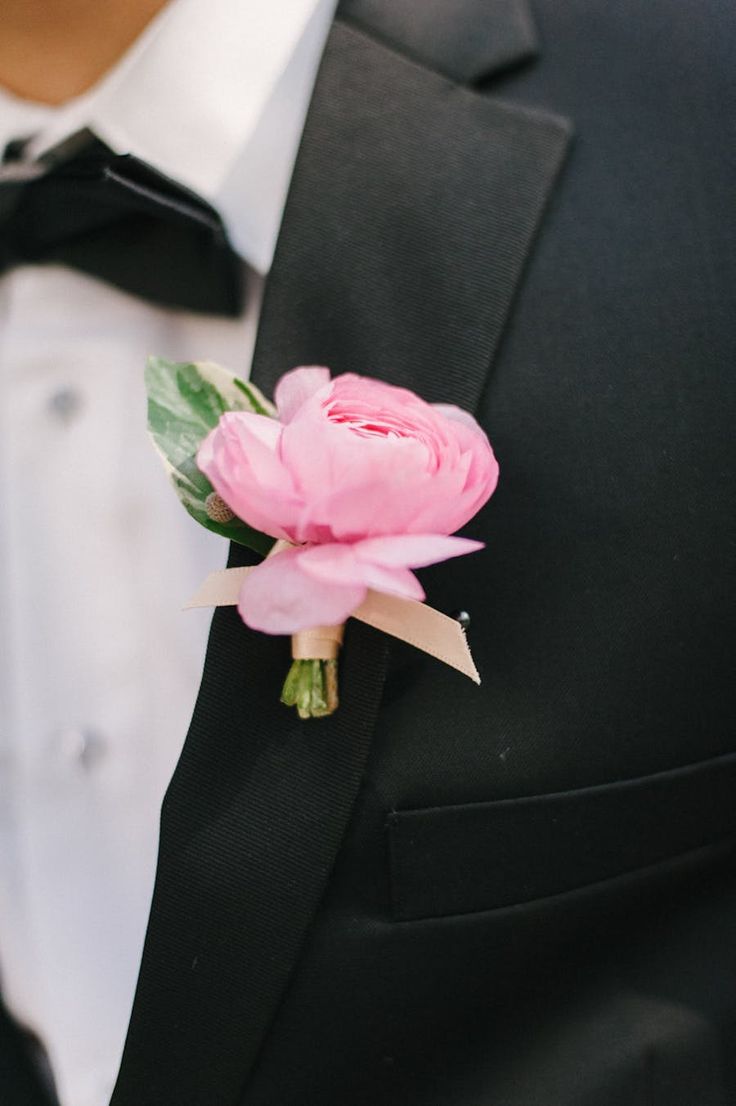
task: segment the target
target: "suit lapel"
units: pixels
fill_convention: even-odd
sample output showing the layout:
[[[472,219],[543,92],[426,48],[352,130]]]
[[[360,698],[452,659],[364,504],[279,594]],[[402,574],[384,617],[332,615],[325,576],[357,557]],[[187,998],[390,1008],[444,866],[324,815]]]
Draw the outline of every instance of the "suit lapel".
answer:
[[[341,0],[340,13],[342,18],[420,63],[461,83],[470,84],[511,69],[535,56],[538,51],[536,31],[527,0],[424,0]]]
[[[308,118],[265,300],[253,372],[259,384],[269,389],[282,372],[296,364],[327,363],[335,373],[348,370],[379,375],[418,390],[428,399],[453,401],[474,409],[496,348],[531,240],[567,144],[568,125],[557,117],[502,104],[451,83],[338,21],[332,32]]]
[[[421,391],[426,398],[476,406],[534,231],[567,145],[567,126],[557,118],[508,107],[467,92],[338,18],[331,32],[311,105],[264,304],[252,375],[268,391],[282,372],[298,363],[326,363],[335,371],[368,372]],[[277,702],[288,660],[288,642],[248,632],[231,608],[215,614],[200,694],[186,743],[163,806],[158,874],[136,998],[113,1106],[238,1104],[260,1046],[278,1007],[327,882],[360,786],[381,696],[387,644],[381,635],[351,622],[341,662],[342,705],[334,718],[304,723]]]

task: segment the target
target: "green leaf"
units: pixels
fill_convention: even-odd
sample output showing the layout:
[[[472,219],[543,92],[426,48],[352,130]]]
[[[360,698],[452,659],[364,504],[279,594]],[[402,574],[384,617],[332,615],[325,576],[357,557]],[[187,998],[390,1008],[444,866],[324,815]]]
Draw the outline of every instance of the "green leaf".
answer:
[[[182,504],[195,520],[210,530],[265,555],[273,545],[274,539],[252,528],[236,517],[228,522],[217,522],[209,518],[204,504],[213,490],[212,484],[196,466],[196,454],[202,441],[225,412],[241,410],[274,417],[275,409],[253,384],[244,382],[214,362],[178,363],[154,356],[148,359],[145,377],[148,396],[148,426],[151,437]]]

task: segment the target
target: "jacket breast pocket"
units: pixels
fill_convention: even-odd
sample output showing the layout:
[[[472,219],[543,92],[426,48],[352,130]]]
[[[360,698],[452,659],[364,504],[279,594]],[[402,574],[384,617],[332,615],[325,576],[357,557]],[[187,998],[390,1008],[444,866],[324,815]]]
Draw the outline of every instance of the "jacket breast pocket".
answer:
[[[497,909],[556,895],[653,866],[736,835],[736,754],[729,754],[663,773],[571,791],[472,804],[393,812],[388,819],[393,918],[404,921]]]

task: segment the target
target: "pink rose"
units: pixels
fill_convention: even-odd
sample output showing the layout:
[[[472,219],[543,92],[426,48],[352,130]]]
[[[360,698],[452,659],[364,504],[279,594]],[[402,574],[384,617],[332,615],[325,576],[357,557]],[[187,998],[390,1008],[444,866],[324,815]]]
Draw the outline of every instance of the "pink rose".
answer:
[[[495,490],[499,468],[486,435],[472,416],[452,405],[430,405],[410,391],[349,373],[331,380],[328,368],[302,366],[282,376],[275,393],[278,418],[242,412],[225,413],[199,449],[197,464],[232,511],[254,528],[298,546],[269,557],[249,575],[240,593],[239,612],[251,628],[279,635],[342,622],[363,603],[368,588],[421,601],[425,593],[411,570],[482,548],[482,543],[450,535],[475,515]]]

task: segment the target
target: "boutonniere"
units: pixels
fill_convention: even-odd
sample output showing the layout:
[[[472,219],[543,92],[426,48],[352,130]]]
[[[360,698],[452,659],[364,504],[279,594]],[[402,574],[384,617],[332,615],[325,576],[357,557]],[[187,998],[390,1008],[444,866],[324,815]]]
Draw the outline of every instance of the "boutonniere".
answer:
[[[304,718],[332,714],[338,705],[337,658],[345,622],[351,616],[412,644],[480,682],[461,624],[424,604],[424,592],[413,570],[482,549],[481,542],[453,535],[477,513],[495,490],[499,470],[488,437],[470,414],[453,405],[427,403],[411,391],[352,373],[333,378],[326,367],[299,367],[283,375],[276,388],[273,405],[253,386],[213,363],[181,364],[151,357],[147,367],[149,429],[181,501],[192,516],[204,526],[263,555],[258,566],[212,573],[189,606],[236,604],[242,620],[253,630],[292,637],[292,662],[281,697]]]

